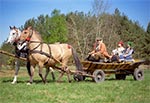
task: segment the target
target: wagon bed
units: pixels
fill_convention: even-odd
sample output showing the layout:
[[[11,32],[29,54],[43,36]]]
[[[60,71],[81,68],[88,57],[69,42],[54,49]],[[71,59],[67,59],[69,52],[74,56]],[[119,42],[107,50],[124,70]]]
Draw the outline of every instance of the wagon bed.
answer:
[[[143,60],[135,60],[134,62],[130,62],[114,63],[104,63],[100,62],[84,61],[82,62],[83,68],[83,72],[80,73],[80,75],[73,76],[76,77],[74,78],[78,80],[83,79],[85,79],[85,77],[91,77],[96,82],[100,82],[105,80],[105,74],[115,74],[115,78],[121,80],[119,79],[125,80],[127,75],[133,75],[134,80],[143,80],[144,76],[144,72],[143,69],[142,69],[138,67],[146,61]],[[84,76],[83,77],[83,78],[80,77]]]
[[[133,70],[143,63],[145,61],[141,60],[137,60],[134,62],[129,62],[115,63],[104,63],[98,62],[84,61],[82,62],[83,68],[85,71],[95,71],[93,70],[98,69],[107,70],[105,71],[110,70],[116,70],[114,71],[119,70]]]

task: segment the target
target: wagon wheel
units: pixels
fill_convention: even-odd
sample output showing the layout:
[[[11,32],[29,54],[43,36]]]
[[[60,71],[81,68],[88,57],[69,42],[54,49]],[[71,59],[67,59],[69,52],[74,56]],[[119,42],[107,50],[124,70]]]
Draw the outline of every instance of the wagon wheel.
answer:
[[[82,81],[86,78],[85,77],[79,74],[74,74],[73,77],[75,81]]]
[[[138,68],[134,70],[134,75],[133,73],[134,80],[140,81],[144,79],[144,71],[142,69],[138,69]]]
[[[118,80],[125,80],[126,78],[126,74],[115,74],[115,78]]]
[[[105,80],[105,73],[101,70],[95,70],[93,73],[94,78],[93,78],[96,83],[97,83],[101,82]]]

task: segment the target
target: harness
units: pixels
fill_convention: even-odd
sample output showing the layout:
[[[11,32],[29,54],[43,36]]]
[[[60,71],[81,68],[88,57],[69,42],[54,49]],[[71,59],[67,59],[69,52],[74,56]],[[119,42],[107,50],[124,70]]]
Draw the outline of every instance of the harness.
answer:
[[[52,59],[57,62],[61,64],[64,64],[52,56],[51,48],[50,45],[44,42],[36,41],[31,41],[31,38],[33,34],[33,30],[32,29],[32,33],[26,38],[24,42],[27,42],[28,44],[28,45],[32,43],[40,43],[38,45],[31,50],[29,48],[28,53],[30,54],[34,53],[38,53],[42,55],[44,55],[48,57],[48,59],[44,64],[45,66],[49,61],[51,59]],[[49,53],[48,53],[42,51],[43,45],[44,44],[46,44],[49,49]],[[40,48],[40,50],[36,50],[39,46]],[[62,56],[61,55],[61,57],[62,57]],[[29,57],[28,56],[28,58],[29,58]]]
[[[18,31],[16,31],[17,33],[17,37],[15,37],[13,44],[15,47],[15,55],[18,57],[26,58],[28,54],[27,49],[25,49],[26,47],[25,46],[21,47],[22,46],[24,42],[23,43],[19,43],[18,34],[19,36]],[[22,48],[19,48],[20,47]]]

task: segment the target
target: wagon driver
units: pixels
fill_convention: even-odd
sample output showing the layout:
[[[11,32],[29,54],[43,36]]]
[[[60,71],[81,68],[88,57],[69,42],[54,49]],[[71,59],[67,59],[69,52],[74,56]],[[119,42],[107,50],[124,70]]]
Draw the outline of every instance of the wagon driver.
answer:
[[[97,61],[98,60],[99,62],[100,59],[104,59],[105,58],[110,59],[111,57],[108,53],[106,47],[106,46],[103,42],[102,38],[96,38],[96,42],[94,44],[94,48],[92,52],[88,53],[91,57],[92,57]]]

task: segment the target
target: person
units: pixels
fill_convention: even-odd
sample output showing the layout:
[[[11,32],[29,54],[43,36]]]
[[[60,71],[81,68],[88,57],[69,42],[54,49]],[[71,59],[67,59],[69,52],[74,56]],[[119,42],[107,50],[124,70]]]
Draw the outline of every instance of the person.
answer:
[[[125,50],[123,41],[119,41],[118,43],[118,47],[112,51],[112,56],[111,60],[112,62],[116,61],[119,62],[124,60],[124,59],[123,55]]]
[[[132,57],[132,53],[133,55],[134,51],[132,47],[132,42],[128,41],[127,43],[127,47],[123,56],[126,62],[127,61],[134,61],[134,59]]]
[[[96,38],[96,42],[94,43],[94,47],[93,52],[92,50],[89,54],[88,52],[89,55],[87,59],[90,60],[91,58],[91,61],[95,61],[104,60],[106,57],[108,59],[112,57],[108,54],[106,47],[106,46],[103,42],[102,38]]]

